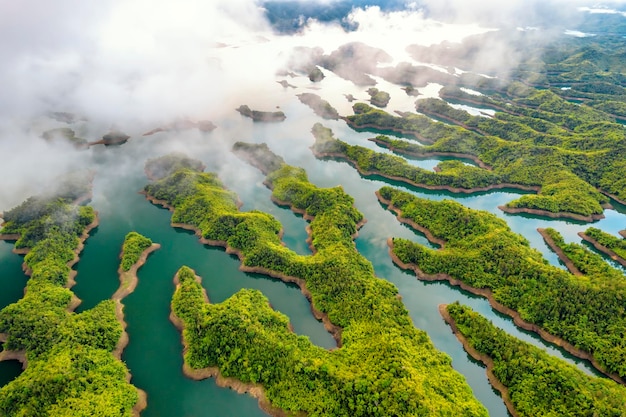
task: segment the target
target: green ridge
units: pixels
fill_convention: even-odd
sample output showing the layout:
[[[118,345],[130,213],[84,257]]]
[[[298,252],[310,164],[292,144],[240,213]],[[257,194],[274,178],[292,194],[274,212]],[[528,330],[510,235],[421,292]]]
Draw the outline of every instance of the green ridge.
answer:
[[[192,280],[192,273],[184,268],[180,271],[181,286],[173,297],[173,311],[184,321],[184,340],[189,347],[184,361],[193,368],[218,367],[223,375],[262,385],[271,404],[290,412],[303,411],[312,416],[399,415],[442,415],[487,416],[487,411],[474,398],[463,377],[451,368],[448,356],[436,350],[425,333],[414,327],[392,284],[374,276],[372,265],[356,251],[352,239],[363,216],[353,206],[353,199],[339,187],[323,189],[309,183],[304,170],[281,163],[278,169],[270,169],[278,159],[266,147],[238,144],[238,153],[269,174],[266,179],[275,199],[315,217],[311,222],[312,244],[316,251],[313,256],[302,256],[281,245],[279,237],[280,225],[271,215],[255,211],[238,212],[234,194],[225,190],[215,175],[182,170],[145,188],[149,195],[166,200],[174,206],[173,221],[188,223],[200,228],[203,238],[225,242],[242,255],[243,265],[303,279],[312,296],[313,307],[327,315],[332,323],[341,327],[341,348],[329,352],[316,347],[306,338],[289,333],[286,318],[270,309],[265,298],[255,291],[243,290],[223,303],[210,306],[203,301],[201,287]]]
[[[493,360],[493,374],[507,388],[512,404],[519,417],[554,416],[578,417],[589,416],[626,416],[626,388],[610,380],[591,376],[586,374],[574,366],[552,356],[541,349],[513,337],[495,326],[484,317],[458,302],[445,307],[452,320],[471,348]]]
[[[403,263],[415,265],[426,274],[444,273],[472,287],[490,289],[496,301],[518,312],[525,321],[536,324],[552,334],[566,340],[576,347],[591,354],[602,367],[624,378],[626,374],[626,344],[623,337],[623,330],[626,326],[626,314],[623,301],[626,297],[626,281],[601,278],[596,275],[600,257],[589,252],[584,253],[586,263],[591,259],[595,269],[589,269],[590,274],[578,277],[548,264],[538,251],[530,247],[526,239],[510,230],[505,221],[488,212],[470,209],[450,200],[432,201],[389,187],[384,187],[378,191],[381,197],[402,212],[403,217],[430,231],[434,237],[445,241],[444,248],[437,250],[403,239],[393,238],[393,252]]]
[[[78,314],[68,312],[73,293],[63,286],[68,284],[70,269],[66,264],[74,258],[79,242],[79,236],[88,224],[95,220],[93,208],[73,206],[61,199],[36,199],[32,198],[5,214],[3,233],[17,233],[21,235],[15,246],[32,248],[25,258],[25,263],[32,271],[24,298],[0,310],[0,333],[7,333],[4,349],[26,352],[28,367],[21,375],[0,389],[0,416],[129,416],[138,398],[136,388],[126,381],[127,367],[111,355],[123,331],[115,316],[115,303],[111,300],[103,301],[93,308]]]

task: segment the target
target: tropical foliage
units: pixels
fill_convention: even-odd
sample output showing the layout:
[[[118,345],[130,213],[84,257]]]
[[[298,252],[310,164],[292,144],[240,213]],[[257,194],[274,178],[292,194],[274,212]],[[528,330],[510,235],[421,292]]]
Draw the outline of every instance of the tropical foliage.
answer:
[[[486,415],[486,411],[473,397],[463,378],[450,367],[450,358],[436,350],[425,333],[414,327],[392,284],[374,276],[372,265],[356,251],[352,238],[364,217],[353,206],[353,199],[339,187],[323,189],[309,183],[305,170],[282,163],[280,167],[269,172],[266,180],[275,200],[311,216],[311,242],[316,254],[309,256],[301,256],[282,245],[279,236],[281,225],[270,215],[256,211],[238,212],[233,193],[227,192],[214,175],[183,170],[145,187],[148,194],[167,201],[174,206],[173,221],[187,223],[199,228],[204,238],[225,244],[240,254],[244,266],[276,276],[291,276],[304,280],[314,308],[326,315],[331,323],[343,329],[335,334],[343,347],[331,352],[313,346],[308,339],[288,332],[287,318],[269,309],[265,298],[255,291],[242,290],[230,299],[218,305],[207,305],[203,300],[201,287],[193,280],[193,272],[183,268],[179,273],[180,285],[172,301],[174,313],[184,322],[184,338],[188,348],[185,360],[192,368],[217,367],[226,375],[248,382],[261,383],[272,405],[288,411],[303,411],[310,415],[348,416],[363,415]],[[238,145],[239,156],[246,149],[246,160],[261,159],[253,165],[263,167],[265,162],[277,160],[265,146]]]
[[[455,303],[447,306],[446,310],[452,319],[455,326],[471,348],[488,357],[493,361],[493,374],[507,388],[512,404],[519,417],[552,416],[626,416],[626,388],[607,379],[591,376],[572,365],[550,355],[541,349],[511,336],[468,307]]]
[[[551,213],[569,213],[591,219],[603,212],[602,205],[608,203],[608,199],[597,190],[602,190],[622,199],[626,198],[626,183],[623,176],[626,136],[623,128],[604,113],[585,106],[577,106],[548,91],[526,92],[511,101],[499,101],[494,98],[477,98],[451,86],[442,93],[447,98],[455,98],[487,105],[499,111],[494,118],[471,115],[465,111],[455,109],[443,100],[433,99],[418,100],[417,110],[446,122],[434,121],[424,115],[404,113],[397,117],[359,102],[353,107],[355,114],[346,118],[353,127],[396,131],[416,138],[427,145],[423,146],[379,135],[374,141],[378,144],[404,154],[420,156],[436,154],[464,154],[478,159],[491,168],[491,180],[496,182],[541,187],[541,193],[526,195],[506,205],[513,209],[531,209]],[[472,182],[472,178],[485,175],[478,169],[463,174]]]
[[[148,238],[136,232],[129,232],[126,236],[123,244],[121,261],[120,266],[123,271],[128,271],[139,259],[144,250],[148,249],[152,245],[152,241]]]
[[[6,213],[3,233],[16,233],[20,235],[15,247],[31,248],[23,260],[32,273],[23,298],[0,311],[0,332],[8,335],[3,349],[25,351],[29,367],[18,377],[0,389],[0,416],[129,416],[138,398],[136,389],[126,381],[126,366],[111,355],[123,331],[115,316],[115,303],[111,300],[103,301],[93,308],[78,314],[68,311],[73,295],[66,287],[71,270],[67,263],[74,259],[79,243],[79,237],[87,225],[93,222],[95,214],[92,208],[71,205],[61,199],[32,198]]]
[[[623,337],[623,330],[626,325],[626,314],[623,301],[626,297],[626,279],[606,279],[607,264],[598,256],[588,251],[581,252],[577,246],[566,252],[586,275],[575,276],[559,268],[552,266],[521,236],[512,232],[505,222],[491,213],[470,209],[450,200],[434,201],[417,197],[412,194],[384,186],[379,192],[381,200],[395,211],[400,211],[405,222],[410,222],[428,230],[434,237],[446,241],[443,248],[435,250],[405,239],[393,238],[393,253],[403,263],[415,266],[426,275],[444,274],[474,288],[489,289],[497,302],[518,312],[525,321],[538,325],[550,333],[567,341],[576,347],[591,354],[603,368],[626,378],[626,344]],[[551,232],[556,240],[561,238],[556,232]],[[621,273],[613,271],[616,276]]]

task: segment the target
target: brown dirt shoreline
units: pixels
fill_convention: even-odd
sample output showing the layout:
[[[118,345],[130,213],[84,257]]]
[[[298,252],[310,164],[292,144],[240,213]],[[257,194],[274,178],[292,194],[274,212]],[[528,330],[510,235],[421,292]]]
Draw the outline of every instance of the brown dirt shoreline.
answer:
[[[336,158],[349,162],[361,175],[368,176],[375,175],[399,182],[403,182],[416,187],[430,190],[443,191],[447,191],[458,194],[462,193],[467,194],[490,191],[498,189],[503,189],[508,188],[517,189],[525,191],[533,191],[537,192],[541,189],[537,186],[527,186],[509,183],[504,183],[496,184],[485,187],[464,188],[454,187],[443,185],[434,186],[430,185],[422,184],[415,182],[403,177],[388,175],[378,171],[368,171],[362,170],[354,160],[348,158],[344,155],[340,153],[328,152],[318,152],[313,150],[314,156],[317,158]]]
[[[191,225],[180,223],[171,223],[172,227],[193,231],[196,235],[201,243],[211,246],[217,246],[225,248],[226,253],[236,255],[239,259],[241,263],[239,269],[244,272],[256,273],[270,276],[288,283],[295,283],[300,289],[302,294],[306,297],[310,304],[312,313],[316,319],[322,321],[325,328],[333,337],[337,343],[337,347],[341,348],[341,333],[342,329],[331,322],[327,314],[320,311],[315,308],[312,302],[312,295],[306,286],[305,280],[267,269],[259,267],[251,267],[243,265],[243,254],[239,251],[229,246],[227,242],[206,239],[202,237],[201,231],[196,227]],[[147,200],[156,205],[159,205],[173,212],[174,208],[165,201],[156,199],[144,192],[142,192],[146,197]],[[309,235],[308,242],[310,238],[310,228],[306,228]],[[288,203],[282,204],[288,206]]]
[[[512,214],[521,214],[519,213],[529,214],[558,219],[569,219],[581,221],[586,222],[593,222],[605,218],[604,214],[595,214],[587,216],[582,215],[573,213],[563,212],[558,212],[556,213],[543,210],[527,208],[515,208],[504,206],[498,206],[499,209],[507,213]]]
[[[618,263],[626,268],[626,259],[623,258],[610,249],[602,245],[596,240],[587,235],[583,232],[579,232],[578,235],[584,240],[590,243],[599,251],[605,254]],[[624,231],[618,232],[623,236]]]
[[[98,212],[95,212],[95,217],[93,222],[86,226],[79,238],[79,243],[74,251],[74,258],[66,264],[70,267],[67,283],[63,287],[70,289],[76,284],[75,278],[78,272],[71,268],[80,260],[79,256],[84,247],[84,243],[92,230],[99,226]],[[67,309],[68,313],[74,311],[81,301],[74,294],[71,301]],[[0,234],[0,240],[7,240],[11,241],[20,239],[20,234]],[[29,248],[23,248],[17,249],[13,248],[12,252],[16,254],[25,255],[29,253],[31,249]],[[22,267],[25,274],[30,277],[32,274],[32,270],[23,262]]]
[[[619,203],[623,205],[626,205],[626,200],[622,199],[621,199],[615,195],[598,188],[598,191],[607,196],[613,199]]]
[[[378,131],[390,131],[402,134],[403,135],[412,136],[416,138],[420,142],[426,144],[433,144],[434,141],[422,136],[418,133],[414,131],[401,129],[390,127],[383,127],[373,124],[366,124],[358,125],[347,117],[343,116],[340,116],[340,119],[344,120],[349,126],[355,129],[360,129],[364,130],[369,129],[374,129]]]
[[[446,309],[447,305],[441,303],[438,307],[441,315],[446,322],[450,327],[453,333],[462,345],[465,351],[474,359],[483,363],[486,367],[486,373],[489,381],[493,388],[499,391],[502,398],[511,416],[515,417],[519,417],[519,415],[514,407],[510,397],[508,388],[493,374],[494,362],[490,357],[479,352],[469,344],[467,340],[458,329],[455,322]]]
[[[26,351],[23,350],[19,351],[4,350],[0,352],[0,362],[5,361],[15,360],[19,361],[22,365],[22,369],[24,370],[27,368],[28,362],[26,355]],[[0,333],[0,343],[5,343],[8,337],[7,333]]]
[[[393,262],[402,269],[411,270],[415,273],[418,279],[426,281],[447,281],[452,285],[457,286],[466,291],[486,298],[493,309],[512,318],[515,324],[522,329],[536,333],[543,339],[550,343],[562,348],[572,355],[582,359],[588,360],[596,369],[608,377],[621,384],[626,386],[626,381],[616,374],[608,372],[595,360],[591,354],[578,348],[561,338],[549,333],[537,325],[524,320],[517,311],[503,305],[496,301],[491,290],[486,288],[475,288],[445,273],[431,274],[424,273],[417,265],[405,263],[398,258],[393,251],[393,239],[389,238],[387,242],[389,247],[389,254]],[[402,211],[390,205],[390,210],[394,211],[397,215],[398,220],[403,223],[411,225],[410,220],[402,217]],[[380,199],[381,203],[386,204],[386,200]]]
[[[479,166],[480,168],[491,171],[492,167],[486,164],[480,159],[476,156],[471,154],[452,152],[446,152],[436,151],[421,153],[412,152],[404,149],[397,148],[375,138],[368,139],[368,140],[394,152],[404,154],[415,157],[425,158],[441,156],[445,156],[471,160]]]
[[[124,307],[122,300],[134,291],[138,283],[137,271],[145,264],[149,255],[160,248],[160,244],[154,243],[143,251],[138,260],[128,271],[123,271],[120,266],[118,270],[120,285],[111,298],[115,303],[115,315],[122,328],[122,333],[116,347],[112,353],[115,358],[121,361],[121,356],[129,341],[129,337],[126,331],[127,325],[123,311]],[[138,400],[132,410],[133,417],[139,417],[141,412],[147,407],[147,396],[146,392],[135,386],[138,394]],[[127,371],[126,379],[129,384],[132,377],[131,373]]]
[[[291,417],[295,416],[304,417],[305,413],[289,413],[281,409],[272,406],[267,398],[263,387],[258,384],[248,383],[244,383],[237,379],[230,377],[224,377],[220,372],[218,367],[210,367],[199,369],[193,369],[183,360],[183,374],[187,377],[194,380],[201,380],[214,377],[218,386],[232,389],[241,394],[247,393],[258,400],[259,406],[262,410],[274,417]],[[184,325],[183,321],[171,310],[169,319],[179,331],[181,335],[181,342],[183,346],[183,358],[188,350],[188,345],[183,337]],[[181,285],[177,273],[174,278],[174,282],[177,291]],[[210,303],[206,290],[202,288],[203,297],[206,303]],[[201,284],[201,278],[195,274],[195,281]]]
[[[94,220],[91,224],[87,225],[79,238],[79,243],[74,251],[75,255],[73,259],[66,264],[70,267],[70,272],[67,283],[64,287],[69,289],[76,283],[75,278],[77,272],[71,268],[79,261],[79,254],[83,251],[85,241],[89,236],[90,232],[99,225],[98,213],[96,211]],[[0,361],[11,360],[17,360],[21,362],[24,370],[26,369],[28,362],[26,356],[26,351],[13,351],[5,350],[0,353]],[[72,298],[66,310],[71,313],[77,308],[81,301],[72,292]],[[20,234],[0,234],[0,240],[19,240]],[[29,248],[15,249],[11,250],[18,254],[27,254],[30,250]],[[24,262],[22,268],[26,275],[29,276],[33,273]],[[0,342],[4,343],[7,338],[7,334],[0,334]],[[26,292],[26,287],[23,291]]]
[[[542,228],[537,228],[537,230],[551,250],[556,253],[559,258],[565,265],[569,271],[572,275],[580,276],[584,275],[567,256],[561,248],[557,246],[555,242],[552,237],[547,234],[546,229]]]
[[[471,189],[455,188],[447,186],[430,186],[416,183],[407,179],[400,177],[388,176],[379,172],[362,171],[355,162],[340,154],[334,153],[315,153],[316,157],[322,157],[340,158],[348,161],[363,175],[377,175],[397,181],[404,182],[417,187],[432,190],[444,190],[456,193],[468,193],[484,191],[488,191],[496,189],[509,188],[531,191],[540,192],[541,186],[527,186],[516,184],[498,184],[493,186],[472,188]],[[560,219],[562,218],[588,222],[592,222],[605,218],[604,214],[595,214],[588,216],[573,213],[563,212],[554,213],[549,211],[525,208],[512,208],[505,206],[497,206],[503,211],[510,214],[516,214],[523,213]],[[387,130],[415,136],[421,143],[433,144],[434,142],[421,137],[418,133],[411,131],[404,131],[399,129],[385,128],[372,124],[356,125],[347,118],[343,117],[347,124],[358,129],[365,129],[370,128],[382,131]],[[449,156],[470,159],[477,163],[481,168],[488,169],[492,169],[476,156],[466,154],[439,152],[433,152],[428,154],[414,154],[414,156],[424,156],[428,155],[439,156]],[[600,189],[597,190],[622,204],[626,205],[626,201],[620,199],[616,196]],[[395,147],[384,146],[392,151],[396,151]],[[397,150],[410,155],[413,153],[402,150]],[[434,113],[433,116],[444,118],[444,116]],[[612,208],[609,203],[602,208]],[[369,139],[377,143],[381,143],[375,139]]]

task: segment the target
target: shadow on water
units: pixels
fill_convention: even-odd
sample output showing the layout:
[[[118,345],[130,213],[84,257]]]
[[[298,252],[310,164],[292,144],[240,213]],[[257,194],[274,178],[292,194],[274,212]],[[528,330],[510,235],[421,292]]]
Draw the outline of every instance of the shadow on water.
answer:
[[[0,361],[0,388],[4,386],[19,376],[22,372],[22,365],[19,361],[15,360],[10,360],[6,361]]]
[[[12,303],[16,302],[24,296],[24,291],[28,278],[23,272],[22,267],[24,256],[15,254],[12,251],[14,247],[14,241],[0,241],[0,295],[0,309]]]

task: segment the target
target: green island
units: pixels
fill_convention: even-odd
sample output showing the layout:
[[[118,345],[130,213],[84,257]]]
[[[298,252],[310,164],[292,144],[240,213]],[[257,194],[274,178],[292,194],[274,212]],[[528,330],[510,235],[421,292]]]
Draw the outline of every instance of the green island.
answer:
[[[262,122],[281,122],[286,119],[286,115],[282,111],[278,111],[272,112],[266,111],[252,110],[248,105],[242,105],[236,109],[243,116],[251,118],[255,121]]]
[[[538,251],[530,247],[527,240],[510,230],[506,222],[487,212],[470,209],[450,200],[432,201],[389,187],[383,187],[377,193],[379,200],[397,215],[400,221],[425,234],[430,241],[439,245],[440,249],[434,250],[406,239],[393,238],[389,240],[392,258],[399,267],[413,270],[421,280],[446,280],[476,294],[485,296],[495,309],[514,318],[516,325],[535,332],[545,339],[561,346],[576,356],[590,360],[595,367],[622,384],[626,375],[626,345],[622,334],[626,324],[626,312],[622,301],[626,296],[626,281],[621,273],[614,271],[607,275],[611,269],[600,256],[589,251],[573,254],[570,259],[582,273],[578,276],[548,264]],[[554,241],[560,242],[560,235],[547,229]]]
[[[172,225],[195,230],[204,244],[226,247],[227,252],[240,256],[242,270],[264,274],[297,284],[310,301],[313,312],[336,338],[339,348],[329,351],[313,345],[308,338],[290,332],[287,318],[269,308],[266,298],[256,291],[242,290],[221,304],[209,304],[193,272],[183,267],[177,275],[178,287],[172,299],[173,321],[183,328],[185,370],[189,376],[199,378],[220,375],[222,383],[253,394],[267,400],[266,410],[275,415],[347,416],[440,415],[487,416],[487,411],[473,396],[463,377],[453,369],[448,356],[436,350],[425,332],[415,328],[393,284],[375,277],[372,265],[355,248],[353,239],[365,219],[353,206],[353,199],[339,187],[321,189],[309,182],[303,169],[287,165],[265,146],[238,143],[236,153],[264,171],[274,201],[304,215],[309,222],[310,241],[314,254],[307,256],[298,255],[281,243],[281,224],[270,215],[259,211],[239,212],[236,195],[225,188],[215,174],[182,169],[145,187],[148,200],[172,209]]]
[[[106,300],[80,314],[72,312],[80,302],[70,290],[75,272],[70,268],[76,261],[89,231],[97,226],[96,214],[91,207],[71,204],[68,198],[61,196],[31,198],[3,214],[4,222],[1,239],[16,240],[15,247],[25,254],[24,265],[26,272],[30,275],[23,298],[0,311],[0,334],[3,345],[0,359],[19,359],[26,369],[15,379],[0,389],[0,416],[137,416],[141,408],[138,390],[128,382],[129,376],[126,365],[112,354],[119,342],[123,329],[116,317],[115,300]]]
[[[122,333],[115,348],[112,353],[114,357],[121,361],[122,354],[129,342],[129,337],[126,331],[127,324],[125,320],[123,299],[134,291],[138,283],[137,271],[145,264],[149,255],[161,247],[159,244],[153,242],[148,238],[134,231],[127,234],[122,245],[122,250],[120,256],[121,261],[118,270],[120,285],[111,298],[115,304],[115,315],[122,328]],[[147,407],[147,394],[142,390],[137,388],[138,398],[133,408],[133,417],[137,416]],[[128,372],[126,378],[129,383],[132,376]]]
[[[334,158],[346,160],[356,167],[362,175],[378,175],[391,179],[404,182],[414,186],[434,190],[445,190],[458,193],[468,193],[506,187],[533,190],[534,188],[518,186],[514,184],[506,184],[501,181],[501,177],[492,171],[469,165],[457,160],[444,161],[438,164],[435,172],[411,165],[403,157],[377,152],[361,146],[349,144],[334,138],[331,130],[318,123],[313,126],[312,131],[315,138],[315,143],[311,148],[315,156],[319,158]]]
[[[559,257],[572,274],[586,276],[591,282],[595,281],[601,285],[606,285],[611,282],[626,282],[626,276],[620,271],[608,264],[602,257],[586,248],[586,247],[577,243],[567,243],[557,231],[551,228],[537,229],[548,245]]]
[[[370,102],[374,105],[382,108],[386,107],[390,100],[390,96],[388,92],[382,91],[376,88],[372,87],[367,90],[367,92],[370,96]]]
[[[518,339],[496,327],[484,317],[457,302],[453,304],[440,306],[440,312],[470,355],[485,364],[492,385],[501,392],[506,405],[513,417],[559,416],[575,417],[580,416],[626,416],[626,388],[606,379],[587,375],[576,367],[550,355],[541,349]]]
[[[120,268],[125,272],[129,271],[133,265],[137,263],[145,250],[152,246],[152,241],[148,238],[136,232],[129,232],[125,237],[122,249]]]
[[[162,156],[146,160],[144,167],[144,171],[147,177],[152,180],[160,179],[165,177],[180,169],[186,168],[198,171],[202,171],[205,169],[205,165],[199,160],[189,157],[183,153],[179,152],[173,152]]]
[[[438,155],[461,156],[481,161],[480,165],[490,171],[500,182],[539,189],[538,194],[525,195],[500,208],[511,213],[523,212],[552,217],[563,217],[590,222],[603,217],[603,208],[608,207],[610,197],[622,202],[626,199],[626,181],[621,174],[624,170],[624,144],[625,130],[609,116],[595,109],[575,105],[546,90],[531,90],[526,88],[524,95],[514,101],[513,105],[509,102],[498,104],[510,112],[499,111],[494,118],[472,116],[464,111],[455,109],[442,100],[432,99],[418,100],[419,111],[449,122],[444,123],[419,114],[405,113],[395,116],[360,102],[353,106],[355,114],[344,119],[354,128],[379,131],[393,131],[414,137],[427,146],[381,135],[372,140],[379,145],[399,153],[419,157]],[[485,176],[475,171],[464,173],[469,176]]]
[[[622,238],[619,238],[596,228],[589,228],[584,232],[579,233],[579,236],[593,245],[598,250],[606,254],[615,261],[626,267],[626,236],[624,236],[622,231]]]

